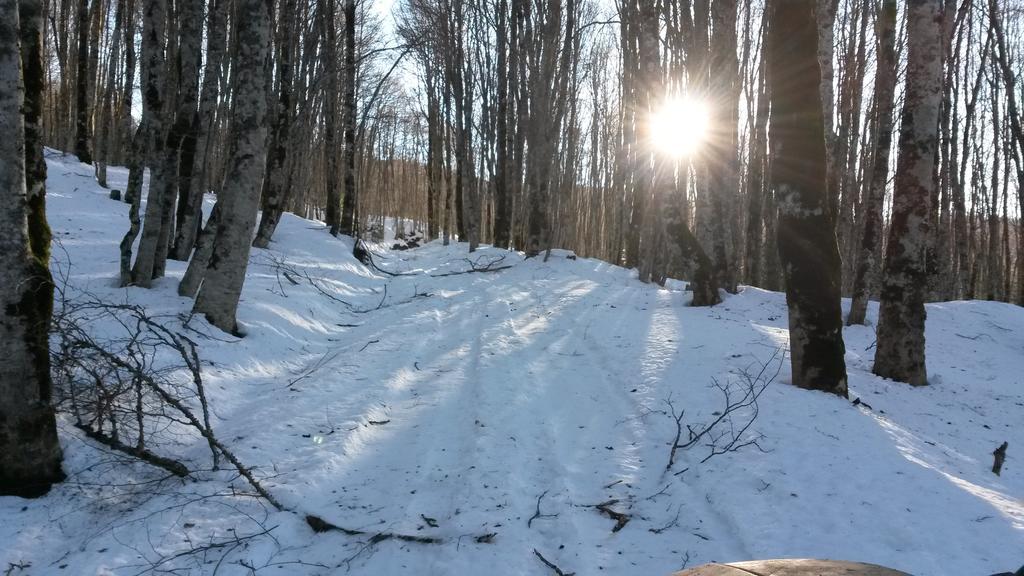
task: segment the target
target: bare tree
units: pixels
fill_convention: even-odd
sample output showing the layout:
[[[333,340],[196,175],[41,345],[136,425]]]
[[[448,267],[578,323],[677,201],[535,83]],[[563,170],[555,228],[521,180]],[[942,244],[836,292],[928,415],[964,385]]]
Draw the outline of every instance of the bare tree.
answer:
[[[235,64],[233,94],[234,101],[229,144],[231,149],[226,176],[218,200],[219,215],[210,258],[193,308],[195,312],[203,313],[212,324],[227,332],[237,333],[236,310],[245,278],[253,231],[255,227],[260,193],[266,158],[267,112],[266,67],[268,63],[271,43],[271,0],[238,0],[233,21],[238,28],[232,60]]]
[[[41,0],[19,0],[20,33],[24,86],[24,128],[26,191],[28,206],[28,232],[32,253],[45,265],[49,263],[51,232],[45,213],[45,186],[47,171],[44,154],[43,130],[41,125],[44,103],[44,82],[45,72],[43,52],[43,4]]]
[[[853,285],[851,308],[847,320],[848,325],[863,324],[872,283],[877,268],[876,255],[880,252],[883,218],[883,204],[888,181],[890,148],[892,139],[894,96],[896,84],[897,64],[895,51],[897,8],[896,0],[884,0],[877,20],[878,51],[874,88],[876,138],[869,192],[866,201],[863,229]]]
[[[341,224],[340,233],[350,236],[358,235],[356,207],[357,196],[356,179],[356,77],[356,0],[345,0],[344,9],[344,54],[343,79],[344,83],[342,101],[344,151],[342,168],[343,172],[344,195],[341,208]]]
[[[164,52],[166,47],[165,36],[167,0],[153,0],[145,3],[143,15],[142,61],[143,105],[143,115],[139,130],[142,142],[136,149],[146,161],[136,161],[138,184],[142,183],[142,171],[146,165],[155,166],[163,160],[164,144],[164,122],[166,91],[166,84]],[[131,281],[140,286],[149,288],[154,276],[162,216],[161,211],[160,188],[151,186],[148,197],[142,236],[134,264],[131,269]],[[125,257],[130,261],[131,242],[139,229],[137,221],[132,221],[130,228],[131,240],[127,235],[122,242],[122,278],[124,274]],[[136,220],[141,200],[141,190],[130,191]]]
[[[89,84],[89,0],[79,0],[77,11],[77,42],[76,87],[76,122],[75,153],[81,162],[89,164],[93,162],[90,150],[90,126],[88,90]],[[94,0],[95,5],[99,0]]]
[[[847,386],[840,302],[840,261],[833,217],[826,191],[826,154],[820,90],[821,73],[817,59],[817,35],[814,0],[789,0],[770,3],[768,15],[768,77],[771,102],[769,138],[772,150],[771,181],[778,194],[778,245],[786,284],[793,382],[798,386],[847,396]]]
[[[927,276],[925,256],[929,241],[929,226],[938,136],[938,125],[942,94],[942,0],[909,0],[908,5],[908,57],[904,109],[901,121],[891,223],[881,291],[878,339],[873,370],[875,374],[915,385],[927,385],[925,359],[925,296]]]
[[[294,122],[293,105],[293,84],[294,80],[293,47],[297,17],[296,0],[284,0],[279,17],[276,65],[277,69],[278,95],[268,154],[267,169],[261,201],[262,213],[257,234],[253,242],[254,247],[267,248],[281,216],[290,182],[289,166],[290,139],[291,127]]]
[[[216,139],[215,119],[220,91],[227,92],[221,69],[226,45],[226,37],[228,0],[211,0],[207,21],[205,69],[200,90],[198,114],[193,132],[194,144],[194,153],[188,175],[191,181],[182,192],[178,206],[176,233],[172,250],[174,258],[181,260],[187,259],[195,245],[202,221],[202,197],[209,187],[213,150]]]
[[[22,56],[19,50],[19,0],[0,0],[0,53],[0,131],[5,135],[0,140],[0,284],[6,288],[0,292],[0,442],[0,495],[38,496],[48,491],[51,485],[64,477],[61,467],[61,450],[58,442],[53,408],[50,403],[51,387],[48,342],[49,323],[52,306],[52,282],[45,260],[34,255],[29,240],[29,206],[26,187],[25,133],[22,106],[25,100],[22,78]],[[37,89],[41,86],[41,78],[33,78],[28,84]],[[35,27],[30,12],[28,26]],[[30,100],[38,98],[39,94],[31,94]]]

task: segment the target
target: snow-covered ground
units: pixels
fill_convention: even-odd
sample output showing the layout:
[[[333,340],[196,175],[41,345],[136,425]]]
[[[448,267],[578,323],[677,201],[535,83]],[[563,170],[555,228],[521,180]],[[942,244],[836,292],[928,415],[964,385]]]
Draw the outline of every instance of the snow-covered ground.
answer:
[[[684,565],[774,557],[826,557],[884,564],[919,576],[982,575],[1019,568],[1024,558],[1024,309],[1000,303],[958,302],[929,305],[927,333],[930,386],[917,389],[871,376],[873,328],[856,327],[845,330],[851,394],[860,404],[790,386],[788,362],[777,356],[787,339],[785,296],[749,287],[714,308],[691,308],[681,282],[663,288],[639,283],[632,271],[555,251],[547,262],[486,247],[469,256],[464,245],[432,243],[403,253],[376,248],[379,267],[404,275],[391,276],[366,268],[351,257],[351,240],[331,238],[322,224],[285,214],[270,250],[254,250],[238,316],[246,337],[227,337],[197,318],[188,323],[200,347],[216,433],[290,511],[280,512],[246,495],[249,486],[223,472],[197,473],[193,480],[153,482],[162,472],[124,460],[88,440],[64,418],[60,424],[69,480],[38,501],[0,497],[0,569],[9,574],[404,574],[554,574],[533,552],[575,574],[668,574]],[[127,207],[93,184],[90,168],[51,153],[48,210],[56,240],[55,267],[70,265],[71,293],[143,304],[155,314],[188,313],[191,301],[175,294],[185,264],[174,262],[151,290],[117,288],[118,243],[127,224]],[[766,377],[782,370],[759,398],[758,415],[744,437],[759,444],[711,457],[704,442],[679,453],[672,470],[665,470],[677,428],[667,401],[693,428],[717,418],[722,398],[715,381],[736,391],[767,363]],[[313,532],[303,519],[306,513],[352,529],[436,537],[432,544]],[[209,467],[206,443],[196,435],[173,454],[200,469]],[[1005,440],[1010,450],[1001,477],[991,473],[992,451]],[[440,276],[494,261],[503,271]],[[629,516],[623,528],[594,505]],[[111,169],[112,186],[124,188],[125,171]],[[750,410],[737,413],[736,426],[749,420]]]

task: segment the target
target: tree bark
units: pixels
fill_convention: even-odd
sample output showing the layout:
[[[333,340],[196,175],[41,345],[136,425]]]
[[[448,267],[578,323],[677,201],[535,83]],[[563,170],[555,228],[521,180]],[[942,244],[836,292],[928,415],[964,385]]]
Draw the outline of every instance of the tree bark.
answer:
[[[282,214],[284,205],[289,189],[289,155],[291,127],[294,121],[292,110],[292,89],[293,79],[292,46],[296,13],[296,0],[285,0],[280,15],[276,66],[279,85],[275,122],[272,131],[270,149],[268,153],[267,169],[261,201],[261,217],[257,234],[253,242],[253,247],[264,248],[268,246]]]
[[[160,182],[154,175],[152,182],[163,189],[160,237],[157,248],[156,273],[162,276],[167,256],[185,261],[188,257],[188,250],[174,250],[174,243],[179,235],[175,230],[181,211],[188,209],[189,199],[193,197],[190,190],[199,121],[198,117],[200,68],[202,59],[201,51],[203,31],[204,0],[175,0],[179,27],[179,43],[172,65],[177,72],[176,105],[173,114],[168,114],[168,119],[171,123],[167,131]]]
[[[227,171],[218,201],[220,216],[217,222],[211,256],[192,311],[204,314],[210,323],[224,331],[238,334],[236,311],[245,278],[253,231],[255,227],[262,179],[266,160],[267,115],[266,69],[271,45],[271,0],[236,0],[237,47],[234,60],[234,102],[229,144],[231,150]]]
[[[226,44],[226,32],[228,0],[213,0],[210,6],[207,29],[205,70],[200,91],[198,114],[194,131],[195,147],[189,177],[190,181],[179,200],[176,233],[172,251],[176,259],[184,260],[191,254],[201,227],[203,194],[208,190],[211,156],[214,141],[215,119],[220,89],[224,83],[221,72],[221,67]]]
[[[769,9],[768,73],[772,106],[769,139],[772,150],[771,181],[778,194],[778,244],[787,294],[793,384],[801,387],[829,392],[846,397],[847,386],[840,302],[840,260],[826,183],[825,133],[821,105],[821,73],[817,58],[817,35],[814,0],[788,0],[771,2]]]
[[[79,0],[77,12],[78,35],[77,40],[78,44],[76,72],[76,120],[75,153],[81,162],[88,164],[92,164],[92,158],[90,150],[89,111],[88,89],[89,85],[89,68],[88,64],[89,52],[89,0]]]
[[[497,51],[497,101],[495,138],[496,150],[496,171],[494,185],[494,245],[499,248],[508,248],[510,244],[511,226],[512,221],[510,179],[511,179],[510,150],[513,141],[509,126],[514,126],[514,118],[510,123],[510,81],[514,77],[509,62],[508,54],[512,48],[509,44],[509,9],[508,0],[498,0],[497,11],[496,47]]]
[[[140,128],[143,138],[142,156],[145,160],[139,163],[139,184],[142,179],[142,170],[146,165],[154,166],[161,161],[164,152],[163,119],[165,101],[164,84],[164,35],[166,24],[166,0],[150,0],[145,3],[143,16],[142,55],[143,114]],[[150,185],[142,235],[132,273],[132,280],[136,285],[148,288],[151,284],[155,267],[156,247],[159,240],[161,216],[161,190],[156,186]],[[133,200],[138,202],[140,193],[133,193]]]
[[[62,480],[61,451],[57,436],[54,410],[50,403],[51,389],[48,334],[52,300],[52,281],[45,263],[34,255],[30,244],[28,218],[30,213],[26,184],[25,132],[22,111],[25,95],[22,80],[22,55],[19,51],[19,0],[0,0],[0,73],[0,146],[0,285],[6,288],[0,292],[0,494],[33,497],[45,494],[53,484]],[[41,86],[41,78],[32,78],[28,84],[34,90]],[[37,100],[42,94],[31,94],[29,100]],[[30,13],[27,28],[33,28]]]
[[[341,233],[342,223],[342,205],[341,190],[338,184],[338,152],[336,143],[337,121],[337,102],[338,80],[337,67],[336,0],[321,0],[324,4],[322,30],[324,44],[323,73],[326,77],[323,95],[325,176],[324,181],[326,192],[326,221],[330,234],[336,236]]]
[[[927,280],[926,253],[929,246],[929,225],[938,135],[938,124],[942,95],[941,0],[909,0],[908,5],[908,58],[904,107],[901,121],[891,223],[882,283],[877,344],[873,372],[880,376],[916,385],[927,385],[925,359],[925,296]]]
[[[359,233],[357,207],[356,169],[355,165],[356,153],[356,41],[356,7],[355,0],[345,0],[344,11],[345,28],[344,33],[344,83],[342,108],[343,116],[343,131],[344,145],[343,168],[344,197],[342,201],[341,224],[340,233],[346,235],[355,237]]]
[[[20,35],[24,85],[24,103],[23,108],[24,124],[26,191],[28,206],[28,227],[29,239],[33,255],[48,267],[52,234],[45,215],[45,187],[47,169],[44,157],[42,118],[44,102],[43,92],[45,72],[43,50],[43,8],[41,0],[19,0]]]
[[[712,251],[718,280],[728,293],[737,293],[737,284],[731,239],[735,236],[734,223],[735,205],[738,197],[739,163],[737,152],[737,130],[740,89],[738,72],[736,22],[737,18],[736,0],[714,0],[711,11],[711,22],[713,29],[710,58],[712,93],[715,101],[713,123],[716,127],[709,146],[707,171],[713,221],[711,229]]]
[[[877,20],[877,34],[878,38],[877,63],[874,85],[876,122],[876,144],[874,152],[870,186],[864,212],[863,229],[853,285],[851,308],[847,320],[847,325],[864,324],[868,299],[877,268],[877,255],[881,247],[883,206],[886,187],[888,182],[888,171],[893,128],[893,111],[897,69],[895,46],[897,7],[897,0],[884,0]]]

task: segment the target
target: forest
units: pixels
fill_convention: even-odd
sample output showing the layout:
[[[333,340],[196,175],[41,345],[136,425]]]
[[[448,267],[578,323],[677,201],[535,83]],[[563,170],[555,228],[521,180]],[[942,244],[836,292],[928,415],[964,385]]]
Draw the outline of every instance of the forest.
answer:
[[[672,573],[704,562],[802,556],[870,561],[917,574],[991,574],[1023,563],[1024,478],[1014,466],[1024,395],[1024,1],[1010,0],[0,0],[0,521],[0,566],[10,574],[216,573],[389,574],[422,564],[430,574],[470,574],[495,561],[508,574]],[[48,519],[67,519],[60,537],[30,531]],[[910,514],[943,501],[954,514]],[[843,507],[859,503],[847,526],[837,527]],[[951,560],[941,538],[965,542]]]

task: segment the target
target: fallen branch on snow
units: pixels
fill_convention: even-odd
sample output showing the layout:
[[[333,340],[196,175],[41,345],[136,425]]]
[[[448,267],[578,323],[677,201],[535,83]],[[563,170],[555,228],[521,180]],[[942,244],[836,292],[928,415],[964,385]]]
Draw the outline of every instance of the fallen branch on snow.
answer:
[[[1005,441],[993,452],[994,460],[992,471],[997,476],[1001,474],[1001,469],[1004,463],[1008,446],[1008,442]]]
[[[76,423],[75,427],[82,431],[89,438],[112,449],[122,452],[156,467],[161,468],[179,477],[186,477],[189,473],[188,467],[178,461],[157,455],[147,449],[134,446],[127,445],[117,439],[97,431],[82,423]]]
[[[439,544],[443,542],[443,539],[436,537],[412,535],[389,532],[380,532],[374,533],[342,527],[328,522],[317,516],[308,514],[305,518],[308,525],[317,533],[322,533],[332,531],[338,531],[350,536],[370,536],[369,543],[374,544],[393,539],[402,541],[426,544]]]
[[[616,499],[612,499],[594,506],[595,508],[617,522],[612,529],[613,533],[620,531],[631,519],[630,515],[616,511],[610,507],[620,502]]]
[[[534,555],[544,564],[549,568],[554,571],[557,576],[573,576],[576,574],[573,572],[565,572],[558,566],[543,556],[537,549],[533,549]]]
[[[757,418],[759,397],[778,375],[781,370],[783,363],[780,358],[774,373],[768,374],[768,369],[780,354],[778,350],[763,364],[757,374],[751,374],[745,370],[741,374],[742,382],[738,384],[728,383],[724,385],[713,379],[714,385],[722,394],[723,407],[715,413],[716,418],[707,424],[685,425],[688,435],[686,441],[682,440],[685,410],[677,411],[671,398],[664,400],[676,425],[676,434],[671,444],[670,455],[665,469],[666,473],[674,467],[678,450],[687,450],[703,441],[712,451],[700,461],[703,463],[715,456],[729,452],[734,452],[746,446],[754,446],[760,449],[759,441],[761,436],[748,437],[747,432]],[[743,420],[738,424],[732,419],[736,416],[743,416]],[[736,396],[736,387],[740,388],[740,396]]]
[[[430,274],[431,277],[444,277],[467,274],[476,273],[496,272],[511,268],[511,265],[507,265],[497,266],[505,259],[504,255],[498,257],[489,259],[486,263],[480,264],[485,259],[481,257],[474,261],[467,258],[463,260],[469,264],[470,268],[465,270],[449,272],[438,274]]]
[[[550,518],[554,518],[558,516],[558,514],[542,514],[540,508],[542,500],[549,490],[546,490],[540,494],[537,499],[535,513],[528,520],[527,525],[529,529],[532,525],[532,522],[536,519]]]

